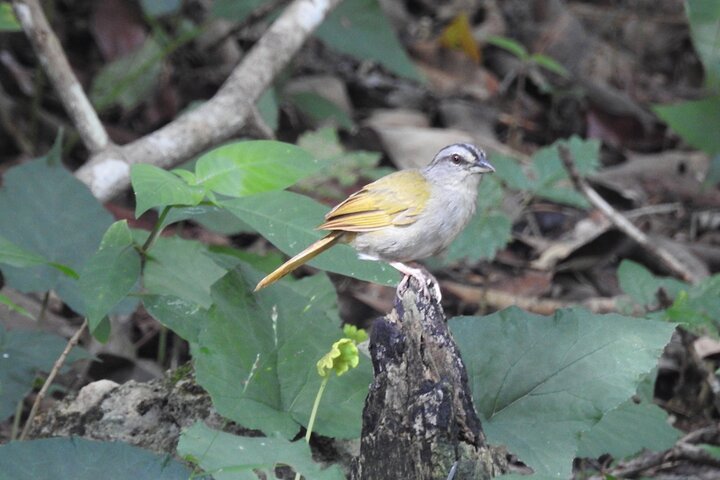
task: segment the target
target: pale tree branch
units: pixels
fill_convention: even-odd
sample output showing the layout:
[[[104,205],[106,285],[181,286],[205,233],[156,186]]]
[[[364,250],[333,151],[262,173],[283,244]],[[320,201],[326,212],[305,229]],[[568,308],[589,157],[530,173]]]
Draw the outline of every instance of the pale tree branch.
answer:
[[[28,38],[40,63],[51,81],[66,111],[75,125],[84,144],[91,153],[96,153],[110,146],[110,140],[99,118],[73,72],[57,37],[52,30],[43,12],[38,0],[13,0],[14,11]]]
[[[288,63],[312,32],[340,0],[295,0],[282,13],[247,54],[213,98],[158,130],[124,146],[112,146],[93,155],[90,161],[76,172],[77,177],[89,186],[94,195],[101,201],[109,200],[129,186],[130,165],[136,163],[148,163],[164,168],[169,168],[237,134],[252,113],[255,103],[276,76]]]

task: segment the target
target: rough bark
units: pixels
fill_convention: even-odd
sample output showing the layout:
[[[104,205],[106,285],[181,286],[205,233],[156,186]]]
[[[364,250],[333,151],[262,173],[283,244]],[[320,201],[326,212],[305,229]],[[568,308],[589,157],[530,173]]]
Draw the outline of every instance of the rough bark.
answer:
[[[503,472],[507,466],[503,453],[487,446],[480,422],[474,410],[465,367],[456,345],[449,332],[442,307],[433,299],[429,299],[412,288],[407,288],[397,299],[393,311],[375,322],[370,342],[375,378],[370,388],[364,411],[360,454],[354,466],[353,476],[354,480],[409,479],[484,479]]]

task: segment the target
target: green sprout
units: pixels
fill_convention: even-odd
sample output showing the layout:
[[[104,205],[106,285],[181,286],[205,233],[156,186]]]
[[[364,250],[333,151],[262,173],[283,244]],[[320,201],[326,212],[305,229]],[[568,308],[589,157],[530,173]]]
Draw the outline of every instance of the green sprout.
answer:
[[[318,373],[322,378],[321,384],[315,398],[307,428],[305,437],[305,441],[309,443],[320,401],[333,370],[337,376],[341,376],[352,368],[356,368],[359,363],[359,352],[357,344],[369,339],[364,329],[359,329],[352,325],[345,325],[343,329],[344,337],[333,343],[329,352],[322,356],[316,364]],[[295,480],[300,480],[300,474],[296,472]]]

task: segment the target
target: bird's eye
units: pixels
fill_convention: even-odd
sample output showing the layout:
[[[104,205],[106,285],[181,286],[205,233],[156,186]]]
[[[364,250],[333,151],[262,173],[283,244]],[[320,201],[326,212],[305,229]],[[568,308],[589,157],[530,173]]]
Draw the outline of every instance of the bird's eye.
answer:
[[[460,155],[458,154],[453,154],[451,157],[451,162],[455,165],[459,165],[462,161],[462,159]]]

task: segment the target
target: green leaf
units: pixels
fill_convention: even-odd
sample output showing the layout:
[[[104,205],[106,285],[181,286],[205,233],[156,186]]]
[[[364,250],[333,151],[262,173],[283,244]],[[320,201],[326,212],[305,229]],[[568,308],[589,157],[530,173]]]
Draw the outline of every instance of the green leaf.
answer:
[[[345,0],[334,9],[316,31],[315,35],[331,48],[350,55],[361,60],[367,59],[376,61],[391,71],[407,78],[417,80],[422,79],[409,58],[396,36],[393,27],[385,16],[377,0]]]
[[[445,256],[445,262],[452,262],[462,259],[473,262],[483,259],[493,258],[498,250],[504,248],[511,238],[511,221],[504,213],[495,209],[502,201],[503,191],[498,181],[492,177],[484,178],[479,188],[477,212],[470,223],[450,246]]]
[[[717,153],[711,160],[704,182],[704,187],[711,187],[720,183],[720,153]]]
[[[694,46],[703,64],[706,74],[706,85],[717,90],[720,86],[720,33],[720,4],[715,0],[694,0],[684,2],[689,23],[691,35]]]
[[[60,146],[58,142],[48,156],[31,161],[10,169],[5,173],[0,191],[0,235],[10,242],[43,257],[53,264],[65,266],[75,272],[80,271],[87,260],[96,250],[105,232],[114,219],[93,196],[88,189],[60,164]],[[3,267],[3,272],[7,285],[24,292],[43,292],[54,289],[65,302],[76,312],[85,313],[77,282],[63,274],[56,266],[42,265],[29,268]]]
[[[302,297],[292,286],[305,280],[287,284],[283,282],[255,294],[249,292],[263,274],[241,264],[213,286],[213,303],[206,326],[201,330],[198,344],[192,348],[198,382],[210,393],[214,405],[221,414],[247,427],[260,429],[269,435],[275,432],[287,438],[293,438],[302,424],[306,426],[321,380],[316,371],[316,363],[341,334],[339,317],[327,308],[324,299],[334,290],[327,278],[323,284],[315,283],[315,292]],[[362,408],[371,376],[370,362],[363,357],[358,367],[329,383],[323,397],[313,431],[324,435],[339,438],[354,438],[360,435]]]
[[[8,309],[31,319],[35,319],[26,309],[21,306],[17,304],[10,298],[0,293],[0,304],[5,305]],[[0,391],[2,390],[0,387]]]
[[[278,129],[279,109],[279,104],[276,91],[274,88],[269,88],[259,98],[256,105],[261,117],[274,132]],[[233,1],[236,5],[238,2]],[[217,5],[216,1],[213,5]]]
[[[653,369],[662,350],[674,329],[674,325],[663,322],[612,315],[595,315],[580,309],[560,310],[552,317],[534,316],[515,307],[484,317],[462,317],[451,320],[450,327],[466,363],[475,404],[490,442],[504,444],[538,474],[565,478],[570,475],[572,462],[578,447],[578,435],[594,426],[609,412],[615,409],[635,392],[639,378]]]
[[[241,1],[233,0],[215,0],[212,4],[210,13],[213,17],[221,19],[225,21],[241,22],[254,10],[263,4],[264,0],[245,0]]]
[[[635,262],[628,260],[622,260],[618,268],[617,274],[620,288],[638,304],[643,306],[647,306],[653,308],[658,305],[658,290],[662,288],[670,298],[675,298],[681,290],[686,290],[690,287],[687,283],[668,277],[659,277],[654,275],[647,269],[643,266]]]
[[[529,54],[526,48],[518,42],[510,38],[491,35],[486,38],[486,42],[490,44],[503,49],[512,54],[520,60],[525,61],[529,58]]]
[[[126,297],[136,284],[140,276],[141,270],[140,254],[136,251],[131,232],[127,225],[127,221],[123,220],[114,223],[108,230],[102,240],[98,250],[86,263],[80,277],[80,287],[83,297],[90,331],[93,332],[105,316]]]
[[[511,239],[511,230],[512,224],[510,220],[505,214],[498,212],[476,216],[466,228],[449,247],[445,258],[445,262],[452,262],[463,259],[469,262],[474,262],[484,259],[492,259],[498,251],[505,247]]]
[[[558,145],[565,145],[570,151],[579,174],[586,175],[595,172],[599,164],[599,149],[600,143],[596,140],[586,141],[574,136],[567,140],[556,142],[549,147],[540,149],[533,155],[532,164],[535,175],[532,190],[536,195],[561,203],[586,209],[589,205],[582,195],[568,187],[562,187],[557,184],[560,182],[569,182],[569,178],[559,154]]]
[[[102,478],[117,480],[186,480],[191,477],[191,472],[169,454],[161,455],[121,442],[102,442],[73,437],[71,438],[50,438],[10,443],[0,446],[0,465],[3,465],[3,474],[4,478],[43,480],[71,479],[76,480],[95,480]]]
[[[170,206],[196,206],[205,198],[205,191],[203,187],[190,185],[185,181],[175,174],[149,164],[136,164],[131,167],[131,182],[135,194],[136,204],[135,217],[139,218],[143,213],[152,208]]]
[[[678,293],[672,306],[664,312],[664,318],[681,324],[692,331],[711,334],[718,338],[717,313],[720,309],[720,275],[714,275],[698,284]]]
[[[493,154],[490,158],[492,164],[496,170],[494,175],[498,178],[511,189],[519,191],[530,191],[534,184],[525,173],[522,165],[515,159],[508,156],[497,154]]]
[[[47,264],[48,262],[44,257],[20,247],[0,236],[0,263],[9,265],[20,268],[29,267]]]
[[[182,0],[141,0],[141,4],[144,14],[152,18],[178,13],[182,6]]]
[[[354,130],[355,126],[352,120],[346,112],[336,104],[322,96],[313,92],[299,92],[286,96],[300,111],[306,115],[316,124],[327,124],[329,121],[338,126],[350,130]]]
[[[22,28],[14,14],[11,3],[2,3],[0,6],[0,32],[10,32],[21,31]]]
[[[253,480],[277,478],[275,472],[276,467],[288,465],[307,479],[320,480],[344,480],[345,476],[337,465],[322,470],[320,465],[314,462],[309,446],[303,441],[290,442],[282,438],[244,437],[211,429],[201,423],[197,423],[183,432],[178,443],[178,453],[186,459],[196,463],[216,480]]]
[[[144,295],[142,299],[144,307],[151,316],[182,338],[190,343],[197,343],[200,330],[206,325],[208,311],[197,303],[179,298],[174,296],[152,295]]]
[[[307,197],[286,191],[277,191],[219,202],[220,204],[242,220],[246,222],[287,255],[295,255],[313,242],[325,235],[314,228],[322,222],[324,214],[330,209]],[[393,268],[381,262],[364,261],[357,258],[357,254],[350,246],[336,245],[308,263],[312,266],[363,280],[386,285],[395,285],[398,281],[398,276]]]
[[[224,275],[226,271],[215,263],[207,255],[207,247],[199,242],[186,240],[176,237],[160,238],[152,250],[144,268],[144,281],[145,293],[151,295],[172,296],[177,297],[191,304],[195,304],[203,308],[209,308],[212,301],[210,295],[210,288],[212,284]]]
[[[609,454],[616,459],[626,458],[634,455],[642,450],[663,451],[673,446],[677,440],[680,432],[669,425],[668,420],[668,414],[658,406],[646,401],[637,403],[630,398],[603,416],[601,420],[589,430],[581,434],[577,456],[582,457],[597,458],[605,454]]]
[[[673,105],[654,105],[654,110],[663,121],[685,141],[692,146],[712,155],[720,153],[720,135],[716,135],[720,127],[720,95],[699,100],[681,102]]]
[[[566,68],[559,63],[553,58],[547,55],[535,53],[530,56],[530,60],[539,66],[547,70],[562,76],[568,76],[568,72]]]
[[[208,229],[224,235],[233,235],[239,233],[254,233],[253,229],[244,222],[224,209],[211,205],[200,205],[193,207],[175,207],[170,210],[163,223],[163,228],[168,225],[185,220],[190,220],[199,224]]]
[[[156,87],[162,67],[164,52],[153,37],[148,37],[142,46],[137,50],[126,55],[103,66],[93,79],[90,91],[90,97],[94,106],[100,111],[118,104],[126,110],[130,110],[136,107],[147,98],[152,90]]]
[[[204,154],[198,159],[196,166],[197,183],[220,194],[237,197],[263,192],[283,189],[318,170],[322,166],[305,151],[293,145],[275,141],[257,140],[236,142],[219,147]]]
[[[49,371],[65,347],[66,339],[54,334],[34,331],[12,330],[5,330],[4,326],[0,323],[0,420],[4,420],[15,412],[18,403],[31,391],[35,377],[39,371]],[[70,352],[66,365],[86,356],[83,349],[77,347]],[[0,459],[0,465],[3,465],[3,475],[6,475],[5,463]],[[17,478],[35,478],[33,477],[13,477]]]

